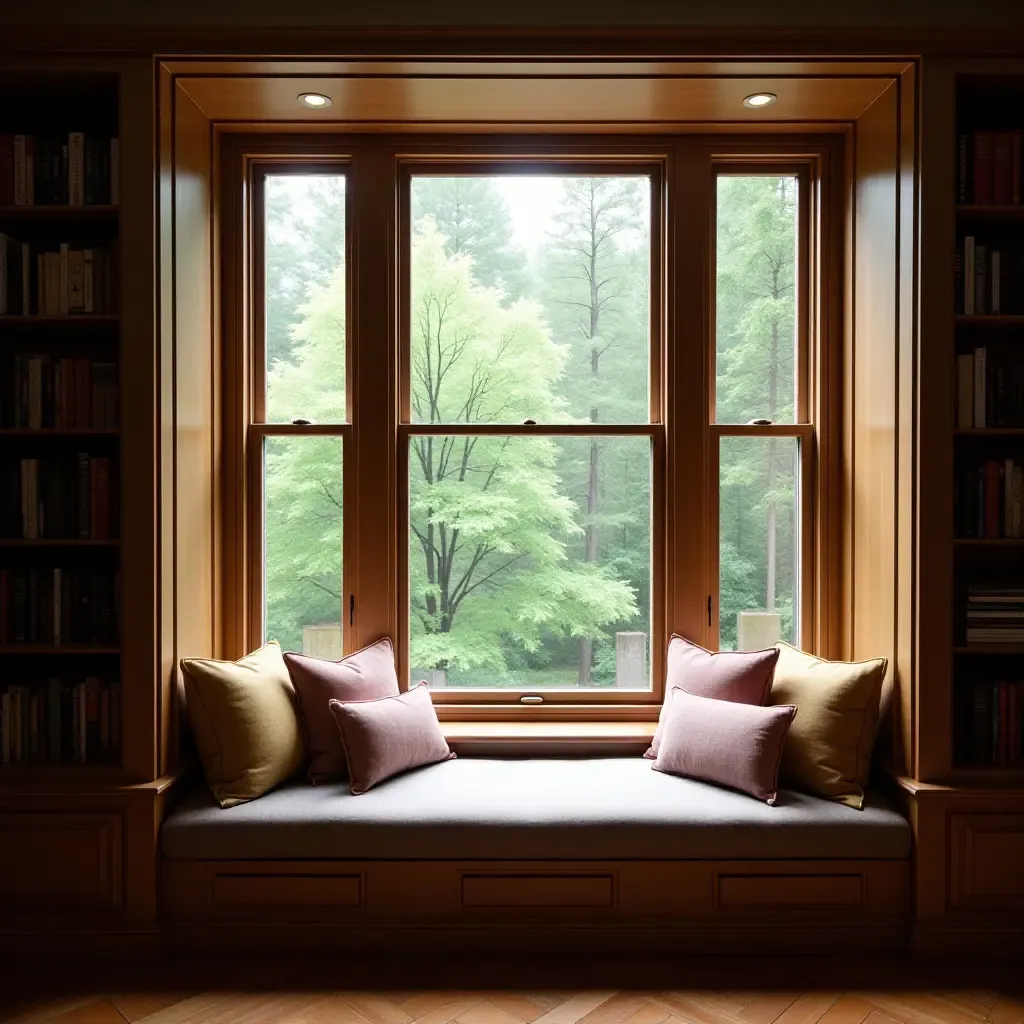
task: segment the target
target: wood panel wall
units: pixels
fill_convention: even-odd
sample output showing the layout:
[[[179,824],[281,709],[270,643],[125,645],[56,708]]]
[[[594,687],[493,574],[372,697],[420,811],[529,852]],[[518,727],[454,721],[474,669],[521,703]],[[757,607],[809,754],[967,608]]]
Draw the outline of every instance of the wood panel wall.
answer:
[[[215,453],[217,448],[216,387],[220,378],[213,305],[213,238],[212,221],[213,149],[212,126],[190,98],[162,71],[160,77],[161,134],[160,139],[160,247],[161,337],[160,445],[162,461],[160,610],[161,628],[161,771],[173,770],[178,758],[178,716],[183,708],[178,660],[188,656],[213,657],[218,653],[216,612],[214,596],[217,554]]]
[[[901,202],[900,151],[901,87],[895,81],[855,123],[850,141],[848,208],[848,264],[846,308],[844,423],[844,657],[856,660],[885,656],[891,661],[886,686],[898,721],[898,738],[905,751],[910,749],[908,697],[912,687],[894,685],[901,674],[897,658],[898,612],[898,545],[897,470],[900,416],[898,378],[903,326],[899,307],[901,259],[899,232]]]

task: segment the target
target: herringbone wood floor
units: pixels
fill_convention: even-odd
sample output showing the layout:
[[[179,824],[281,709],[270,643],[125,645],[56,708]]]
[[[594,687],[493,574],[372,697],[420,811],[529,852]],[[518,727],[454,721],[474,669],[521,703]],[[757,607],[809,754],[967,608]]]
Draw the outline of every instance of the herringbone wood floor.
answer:
[[[151,990],[122,993],[81,992],[73,996],[22,998],[2,1009],[4,1020],[21,1024],[383,1024],[983,1024],[1024,1024],[1024,999],[995,990],[948,990],[941,988],[829,991],[680,990],[642,991],[337,991],[308,987],[269,990],[258,982],[248,991],[163,992]]]

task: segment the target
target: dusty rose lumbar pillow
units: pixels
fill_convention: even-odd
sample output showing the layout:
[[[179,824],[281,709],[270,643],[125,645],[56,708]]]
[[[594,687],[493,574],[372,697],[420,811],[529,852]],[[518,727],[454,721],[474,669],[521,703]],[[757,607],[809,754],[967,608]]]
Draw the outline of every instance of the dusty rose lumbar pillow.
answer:
[[[351,701],[365,701],[397,695],[399,690],[391,640],[385,638],[336,662],[323,660],[290,652],[284,654],[284,661],[298,698],[306,750],[310,760],[308,775],[314,784],[345,775],[345,756],[337,726],[328,706],[330,700]]]
[[[780,705],[765,707],[697,696],[677,688],[670,692],[659,753],[652,766],[655,770],[697,778],[740,790],[773,805],[776,801],[778,773],[785,741],[797,709],[792,706]]]
[[[775,649],[749,652],[711,652],[677,635],[672,635],[668,649],[665,698],[660,719],[651,746],[645,756],[649,758],[657,758],[666,711],[672,690],[678,687],[696,695],[742,704],[763,705],[769,700],[775,668],[780,653]]]
[[[354,795],[362,794],[378,783],[405,770],[455,758],[441,730],[427,685],[421,683],[406,693],[364,702],[343,702],[333,699],[328,704],[336,721],[346,755],[351,791]]]

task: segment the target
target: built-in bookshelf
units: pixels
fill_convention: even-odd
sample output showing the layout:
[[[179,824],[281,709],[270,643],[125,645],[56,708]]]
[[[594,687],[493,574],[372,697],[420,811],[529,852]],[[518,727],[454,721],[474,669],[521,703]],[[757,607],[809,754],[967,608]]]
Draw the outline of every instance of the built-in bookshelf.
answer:
[[[5,100],[0,117],[0,769],[18,776],[118,769],[122,763],[120,480],[121,476],[120,169],[121,103],[118,76],[89,75],[46,80],[30,75],[4,81]]]
[[[956,97],[954,322],[953,584],[952,768],[963,780],[1024,778],[1024,77],[961,77],[957,80]]]

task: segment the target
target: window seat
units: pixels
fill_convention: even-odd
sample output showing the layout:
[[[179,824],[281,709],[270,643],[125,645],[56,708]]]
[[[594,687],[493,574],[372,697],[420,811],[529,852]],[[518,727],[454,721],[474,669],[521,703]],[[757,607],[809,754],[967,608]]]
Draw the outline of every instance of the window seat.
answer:
[[[355,798],[342,783],[314,787],[301,779],[247,804],[221,811],[203,786],[188,795],[169,815],[162,829],[162,855],[169,861],[216,860],[754,860],[907,859],[912,839],[907,821],[875,793],[862,811],[796,792],[781,791],[775,807],[719,787],[652,771],[649,761],[634,757],[593,759],[456,759],[398,776]]]

